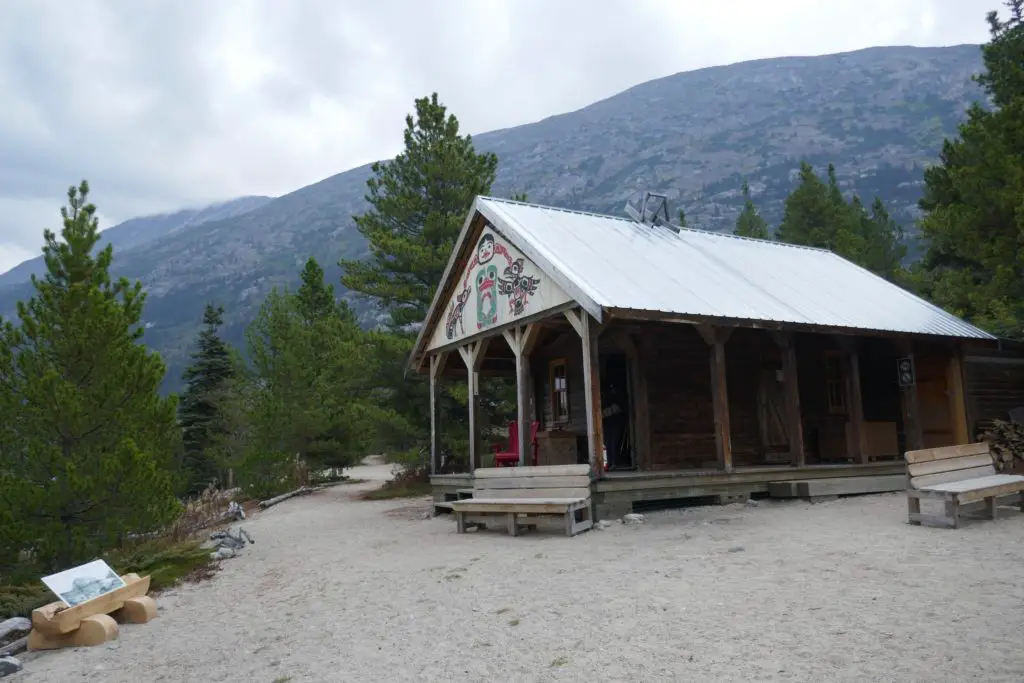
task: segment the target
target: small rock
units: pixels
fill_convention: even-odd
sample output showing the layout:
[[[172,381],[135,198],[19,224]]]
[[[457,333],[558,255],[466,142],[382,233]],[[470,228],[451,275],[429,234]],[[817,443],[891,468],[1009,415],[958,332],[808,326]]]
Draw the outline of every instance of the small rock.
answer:
[[[611,522],[607,520],[601,520],[596,523],[594,528],[598,530],[602,530],[607,528],[611,526]]]
[[[429,512],[424,512],[421,517],[423,520],[427,520],[432,519],[433,515],[432,513],[428,511]]]
[[[728,553],[742,552],[746,550],[743,546],[733,546],[728,549]]]
[[[19,660],[17,658],[9,656],[0,657],[0,678],[21,671],[23,667]]]
[[[746,506],[751,507],[756,507],[760,505],[760,501],[753,499],[747,499],[746,502]]]
[[[222,547],[211,553],[211,559],[216,560],[222,560],[236,557],[237,552],[234,548]]]
[[[635,513],[630,513],[623,516],[621,521],[625,524],[639,524],[644,522],[645,518],[643,514]]]

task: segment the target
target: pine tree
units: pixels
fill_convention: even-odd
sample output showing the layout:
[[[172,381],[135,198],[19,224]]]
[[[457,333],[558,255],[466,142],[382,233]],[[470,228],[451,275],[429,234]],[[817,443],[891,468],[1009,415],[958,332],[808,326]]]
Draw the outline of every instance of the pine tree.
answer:
[[[172,459],[178,435],[174,401],[157,393],[165,371],[161,358],[140,343],[144,328],[141,319],[145,297],[140,283],[110,278],[111,245],[93,255],[99,236],[95,205],[89,204],[86,181],[68,190],[68,205],[62,209],[63,228],[59,237],[47,229],[43,251],[47,272],[43,278],[33,277],[34,296],[18,305],[19,327],[7,321],[0,330],[0,411],[6,424],[3,449],[0,453],[0,548],[32,548],[38,560],[50,568],[65,568],[81,560],[91,559],[129,533],[149,532],[173,520],[181,507],[173,494]]]
[[[753,203],[751,197],[748,183],[745,180],[742,187],[744,202],[744,207],[737,219],[734,234],[740,236],[762,239],[767,239],[769,235],[768,227],[766,222],[760,215],[756,207]]]
[[[497,169],[497,157],[492,153],[477,154],[470,136],[460,134],[457,118],[449,113],[435,95],[415,100],[415,116],[406,117],[405,150],[392,161],[373,165],[373,175],[368,181],[369,211],[355,218],[357,227],[370,243],[370,258],[365,261],[342,261],[342,283],[351,290],[371,298],[389,314],[393,335],[377,335],[378,384],[393,418],[383,431],[385,448],[413,453],[427,442],[430,404],[426,384],[421,378],[405,378],[403,369],[415,339],[408,326],[423,322],[474,197],[489,193]],[[466,451],[465,397],[456,389],[442,396],[443,424],[455,452]],[[496,423],[507,419],[514,390],[506,380],[485,379],[480,393],[493,400],[484,406],[490,412],[484,421]]]
[[[823,182],[805,161],[801,165],[799,186],[786,198],[784,218],[776,233],[776,238],[787,243],[828,249],[881,276],[891,280],[899,279],[903,274],[901,262],[906,253],[902,229],[889,215],[880,199],[875,198],[870,214],[856,194],[847,202],[837,182],[834,166],[828,166],[828,183]]]
[[[182,376],[186,385],[178,409],[178,417],[182,432],[184,467],[187,478],[186,493],[196,494],[218,479],[218,468],[213,448],[226,430],[222,405],[231,397],[228,390],[235,375],[235,366],[230,349],[217,333],[223,322],[223,308],[207,303],[203,318],[204,329],[200,332],[190,365]]]
[[[324,272],[314,257],[309,257],[300,276],[301,284],[296,296],[298,309],[303,319],[310,323],[317,320],[322,320],[336,315],[338,310],[335,299],[333,287],[325,282]]]
[[[680,208],[678,210],[678,223],[679,227],[683,228],[687,227],[686,219],[686,215],[684,209]]]
[[[497,157],[491,153],[477,154],[469,135],[460,136],[458,120],[445,109],[435,92],[431,97],[415,100],[415,117],[408,115],[404,134],[405,150],[392,161],[372,165],[373,175],[368,181],[370,211],[355,217],[357,229],[369,241],[371,256],[367,261],[347,260],[340,263],[345,272],[342,281],[347,288],[375,299],[389,311],[393,324],[398,327],[423,321],[466,216],[476,195],[489,194],[496,173]]]
[[[1024,94],[1024,1],[1008,1],[1009,19],[1003,22],[995,11],[988,14],[991,40],[982,47],[984,71],[976,78],[996,108],[988,110],[977,104],[971,107],[956,139],[945,141],[938,165],[925,170],[925,189],[920,205],[925,214],[919,226],[929,248],[914,276],[923,293],[943,307],[1002,336],[1024,338],[1024,202]]]
[[[801,161],[798,185],[785,201],[783,219],[776,232],[776,238],[781,241],[793,244],[823,248],[831,248],[835,242],[837,222],[834,200],[830,195],[830,188],[823,183],[809,163]]]

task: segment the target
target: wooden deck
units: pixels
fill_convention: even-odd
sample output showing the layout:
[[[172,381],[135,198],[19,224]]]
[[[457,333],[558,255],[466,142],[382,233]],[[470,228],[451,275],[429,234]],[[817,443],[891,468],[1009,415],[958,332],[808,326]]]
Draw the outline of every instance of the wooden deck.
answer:
[[[747,499],[753,494],[768,494],[770,483],[791,482],[804,482],[817,479],[829,480],[829,490],[836,493],[860,493],[866,490],[902,490],[905,486],[895,476],[906,474],[905,464],[901,460],[864,464],[830,464],[826,465],[741,467],[730,473],[714,470],[685,470],[630,472],[609,472],[591,484],[596,519],[613,519],[632,511],[636,503],[663,502],[671,506],[672,502],[696,498],[711,498],[716,502],[725,503]],[[433,475],[431,481],[436,512],[447,511],[449,502],[465,494],[459,491],[473,488],[473,474]],[[876,477],[871,486],[860,486],[861,482],[851,481],[847,492],[835,480],[858,479],[862,477]]]

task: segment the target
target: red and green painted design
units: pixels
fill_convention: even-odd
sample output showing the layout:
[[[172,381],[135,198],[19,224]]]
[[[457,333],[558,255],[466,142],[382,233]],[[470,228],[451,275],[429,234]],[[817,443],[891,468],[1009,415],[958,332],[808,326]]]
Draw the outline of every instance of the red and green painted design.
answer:
[[[480,238],[476,252],[466,268],[461,289],[449,307],[445,326],[447,339],[454,339],[457,329],[461,335],[465,333],[463,318],[465,307],[470,298],[474,283],[476,291],[477,313],[476,328],[481,330],[494,325],[498,319],[498,297],[503,295],[507,299],[510,316],[515,317],[521,315],[526,311],[531,296],[536,292],[540,280],[524,273],[525,259],[512,257],[505,245],[496,242],[493,234],[487,233]],[[496,253],[504,258],[504,268],[499,276],[497,264],[491,263]],[[469,278],[474,275],[472,284]]]

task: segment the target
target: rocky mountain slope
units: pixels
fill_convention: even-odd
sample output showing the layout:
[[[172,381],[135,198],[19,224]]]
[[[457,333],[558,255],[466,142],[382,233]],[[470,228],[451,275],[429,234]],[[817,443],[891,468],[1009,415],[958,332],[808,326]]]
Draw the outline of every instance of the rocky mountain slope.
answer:
[[[245,196],[197,208],[180,210],[175,212],[134,218],[102,231],[98,248],[104,248],[108,243],[113,245],[117,255],[190,226],[197,226],[209,222],[229,219],[257,209],[274,199],[264,196]],[[0,274],[0,287],[22,284],[29,281],[32,275],[39,275],[46,271],[42,255],[23,262],[5,273]]]
[[[686,212],[689,225],[712,230],[731,229],[740,206],[740,187],[745,178],[769,223],[777,223],[801,158],[822,169],[832,161],[845,190],[885,199],[895,217],[909,227],[914,221],[923,167],[936,159],[944,137],[953,134],[967,106],[982,95],[970,78],[981,66],[979,47],[970,45],[941,48],[888,47],[828,56],[768,59],[688,72],[645,83],[580,110],[533,123],[476,136],[477,147],[498,153],[501,162],[494,195],[525,191],[534,202],[619,214],[630,195],[643,189],[665,192]],[[163,352],[169,364],[169,387],[177,383],[205,303],[215,299],[227,308],[228,336],[236,341],[270,287],[296,281],[302,262],[313,253],[326,267],[341,257],[361,256],[366,248],[350,217],[364,209],[363,195],[370,167],[359,167],[288,194],[240,216],[185,227],[116,254],[116,267],[122,274],[142,279],[149,291],[147,340]],[[11,293],[0,293],[0,313],[12,309]],[[373,315],[365,305],[361,309],[370,323]],[[327,276],[336,279],[339,270],[333,266]]]

